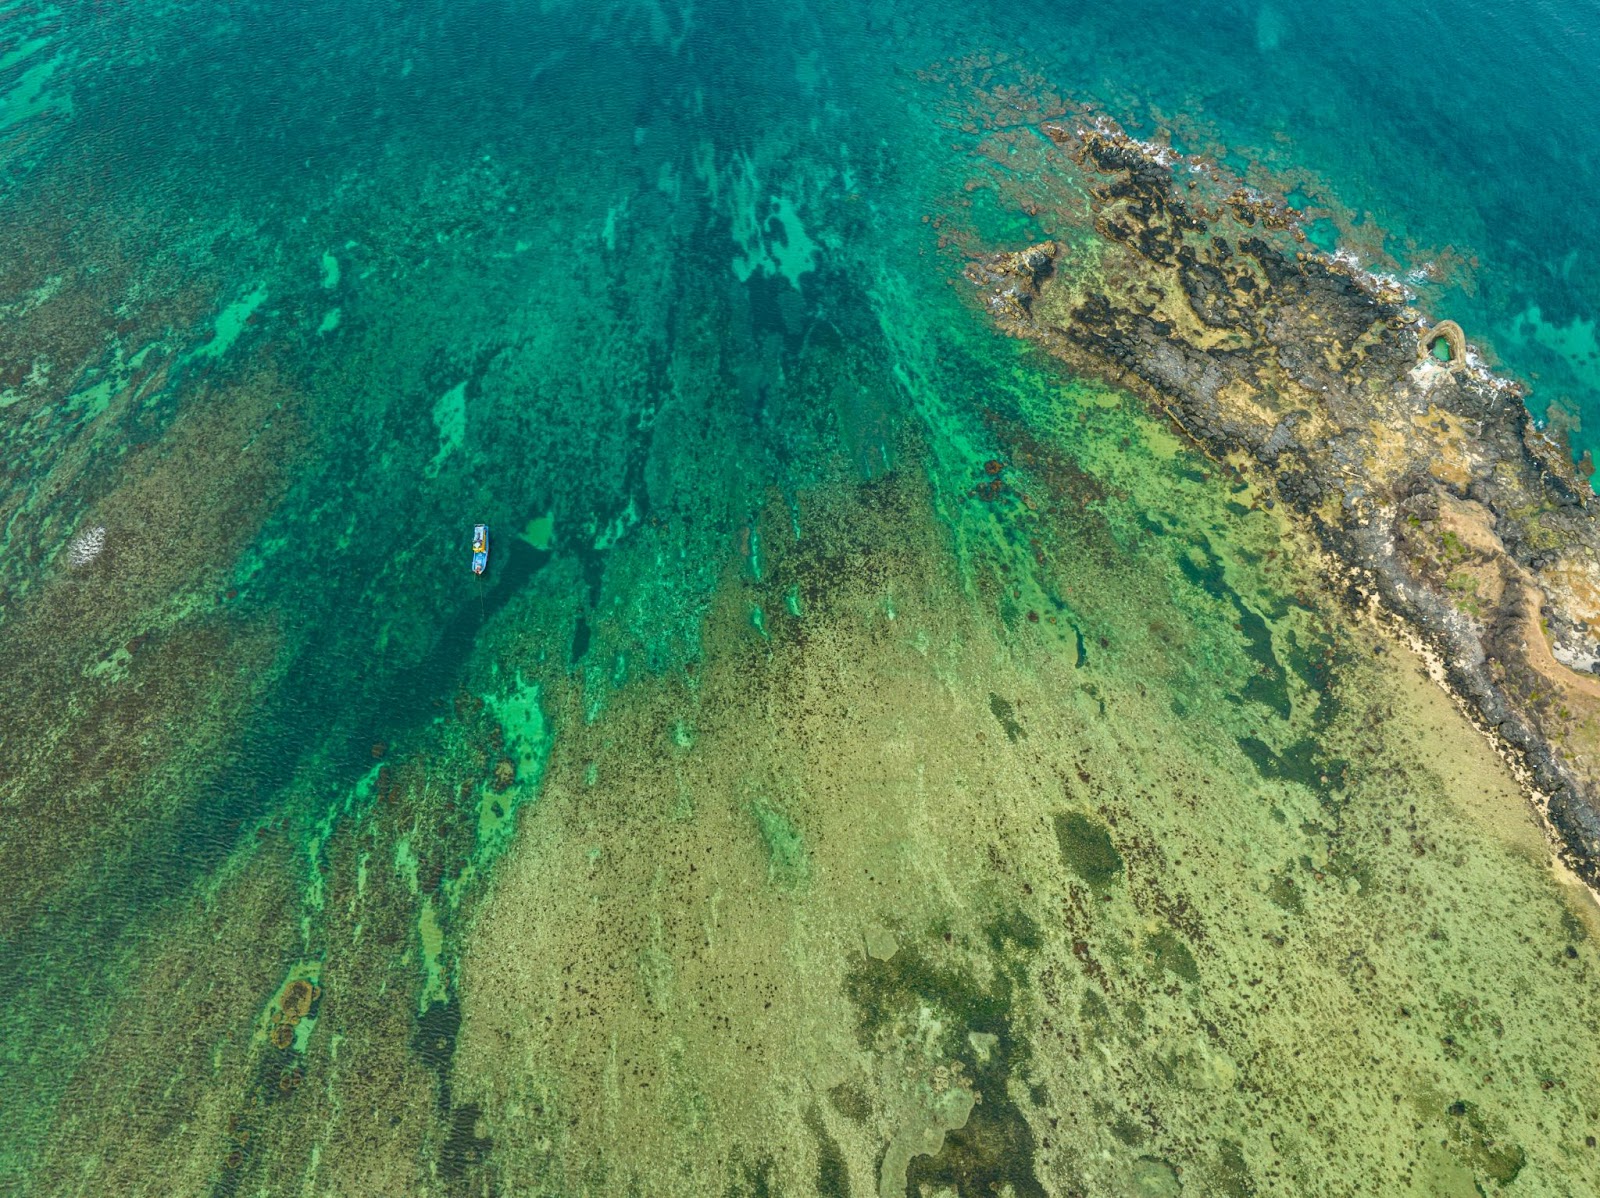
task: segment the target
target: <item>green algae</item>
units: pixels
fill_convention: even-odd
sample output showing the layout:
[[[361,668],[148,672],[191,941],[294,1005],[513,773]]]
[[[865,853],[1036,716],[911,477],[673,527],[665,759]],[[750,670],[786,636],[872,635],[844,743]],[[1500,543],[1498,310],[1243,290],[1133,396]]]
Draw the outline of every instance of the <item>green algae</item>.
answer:
[[[806,1124],[817,1142],[817,1169],[814,1189],[820,1198],[850,1198],[848,1167],[836,1141],[828,1132],[816,1110],[812,1108],[806,1113]]]
[[[1169,929],[1165,929],[1146,937],[1143,947],[1152,960],[1155,969],[1162,973],[1169,973],[1185,982],[1197,983],[1201,980],[1198,966],[1191,951],[1176,934]]]
[[[19,45],[9,51],[1,68],[11,75],[7,89],[0,97],[0,130],[9,130],[46,116],[70,117],[73,107],[70,91],[59,87],[58,73],[71,62],[71,56],[64,52],[46,56],[44,50],[51,44],[42,38]]]
[[[228,352],[239,338],[268,296],[266,285],[260,285],[247,294],[224,307],[217,317],[210,338],[193,352],[197,358],[220,358]]]
[[[1518,1177],[1526,1162],[1526,1153],[1520,1146],[1505,1141],[1503,1133],[1497,1134],[1490,1128],[1477,1106],[1470,1102],[1458,1101],[1451,1104],[1446,1112],[1452,1121],[1452,1138],[1457,1141],[1464,1155],[1476,1170],[1486,1175],[1500,1186],[1507,1186]]]
[[[1017,721],[1012,703],[991,692],[989,696],[989,706],[991,712],[1004,731],[1008,740],[1015,742],[1027,736],[1026,729]]]
[[[846,990],[858,1012],[857,1034],[863,1046],[882,1046],[884,1038],[897,1035],[919,1009],[933,1011],[940,1031],[939,1052],[962,1067],[955,1073],[966,1076],[983,1101],[971,1106],[960,1124],[945,1127],[936,1152],[913,1155],[906,1169],[906,1192],[918,1192],[924,1187],[949,1187],[961,1194],[1010,1192],[1019,1195],[1043,1195],[1034,1166],[1035,1141],[1028,1122],[1007,1094],[1008,1080],[1025,1069],[1029,1048],[1016,1034],[1013,995],[1025,976],[1026,962],[1041,944],[1039,928],[1021,911],[1012,911],[984,929],[997,969],[987,986],[965,970],[934,963],[922,946],[908,946],[886,961],[868,959],[847,974]]]
[[[1292,876],[1281,874],[1273,877],[1268,885],[1267,896],[1275,905],[1292,915],[1298,915],[1304,912],[1304,901],[1301,889]]]
[[[1118,879],[1124,868],[1124,862],[1105,826],[1078,812],[1066,812],[1055,816],[1053,822],[1057,842],[1063,863],[1096,890],[1103,889]]]
[[[521,534],[534,549],[542,552],[549,551],[555,539],[555,528],[553,514],[547,513],[530,520]]]
[[[466,432],[466,382],[460,382],[442,394],[432,408],[432,418],[438,440],[438,449],[427,468],[431,475],[436,475],[450,456],[463,448]]]
[[[524,680],[518,673],[505,695],[492,694],[484,698],[484,710],[499,731],[500,760],[511,765],[510,778],[499,773],[479,794],[475,849],[468,870],[487,870],[510,843],[519,807],[537,794],[554,738],[541,704],[541,684]],[[470,875],[464,871],[459,886],[470,885]]]
[[[808,853],[800,831],[791,818],[765,797],[754,800],[750,809],[762,844],[766,850],[768,879],[775,884],[786,887],[795,887],[805,882],[809,871]]]

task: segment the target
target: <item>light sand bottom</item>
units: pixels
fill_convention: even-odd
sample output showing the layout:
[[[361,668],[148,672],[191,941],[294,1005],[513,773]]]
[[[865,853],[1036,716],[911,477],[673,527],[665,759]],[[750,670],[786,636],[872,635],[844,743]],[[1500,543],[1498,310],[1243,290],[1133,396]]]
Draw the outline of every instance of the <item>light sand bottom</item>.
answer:
[[[1562,1193],[1600,1176],[1585,1137],[1600,1106],[1586,898],[1553,876],[1538,828],[1504,766],[1403,648],[1351,654],[1334,688],[1342,710],[1317,736],[1315,777],[1266,777],[1208,715],[1208,696],[1192,692],[1180,719],[1165,689],[1094,663],[1080,670],[1056,641],[992,625],[950,579],[930,567],[840,587],[827,612],[753,631],[733,587],[706,640],[716,646],[696,680],[636,687],[593,728],[570,727],[465,953],[456,1099],[478,1103],[503,1181],[568,1193],[901,1193],[906,1165],[913,1192],[1126,1193],[1464,1194],[1515,1175],[1522,1193]],[[1340,634],[1366,649],[1380,634],[1344,621]]]

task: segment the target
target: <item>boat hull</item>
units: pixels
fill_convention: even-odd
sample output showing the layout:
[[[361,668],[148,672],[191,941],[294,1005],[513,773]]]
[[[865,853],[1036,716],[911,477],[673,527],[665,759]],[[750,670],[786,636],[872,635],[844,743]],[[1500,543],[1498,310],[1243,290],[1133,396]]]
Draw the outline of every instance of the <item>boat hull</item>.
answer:
[[[473,540],[472,569],[475,574],[482,575],[487,567],[489,545],[488,540],[487,526],[480,524],[475,526]]]

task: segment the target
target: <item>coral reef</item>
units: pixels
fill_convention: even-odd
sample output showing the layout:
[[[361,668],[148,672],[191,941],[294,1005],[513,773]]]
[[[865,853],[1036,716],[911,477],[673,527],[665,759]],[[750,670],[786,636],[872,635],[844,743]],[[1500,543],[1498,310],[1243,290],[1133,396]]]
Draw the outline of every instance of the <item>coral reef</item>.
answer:
[[[307,977],[294,977],[285,986],[270,1011],[267,1039],[274,1049],[287,1050],[296,1044],[298,1026],[310,1017],[314,1006],[321,997],[321,988]]]
[[[280,1002],[280,1008],[284,1021],[291,1024],[296,1023],[309,1012],[311,1005],[318,993],[317,988],[311,983],[303,979],[295,979],[286,988]]]
[[[904,107],[945,89],[882,70],[883,14],[790,8],[747,39],[717,15],[551,12],[522,48],[481,14],[423,7],[350,30],[310,10],[280,23],[172,20],[166,7],[51,23],[102,32],[136,60],[78,55],[76,151],[0,197],[0,475],[0,868],[12,891],[0,1008],[0,1183],[40,1193],[598,1194],[1147,1193],[1437,1194],[1596,1187],[1596,953],[1490,750],[1400,653],[1370,654],[1371,625],[1334,605],[1247,477],[1205,461],[1120,390],[1082,383],[976,320],[939,245],[1021,246],[1012,301],[1034,307],[1101,235],[1055,217],[1078,186],[1011,154],[1016,220],[947,145],[986,131],[1019,146],[1078,108],[995,55],[970,60],[1010,98],[948,136]],[[1532,656],[1540,615],[1474,500],[1448,493],[1395,526],[1396,554],[1466,619],[1520,607]],[[1292,255],[1307,248],[1271,189],[1204,179],[1206,204]],[[1600,563],[1565,558],[1538,569],[1538,605],[1600,612]],[[474,583],[458,554],[464,509],[507,529],[491,576]],[[1591,662],[1591,623],[1548,621],[1546,673]],[[928,61],[930,12],[892,16],[913,60]],[[622,20],[650,60],[567,51],[615,41]],[[1411,363],[1427,381],[1473,375],[1463,356]],[[1559,436],[1529,428],[1523,448],[1560,470]],[[1578,692],[1548,699],[1548,719],[1582,719]]]

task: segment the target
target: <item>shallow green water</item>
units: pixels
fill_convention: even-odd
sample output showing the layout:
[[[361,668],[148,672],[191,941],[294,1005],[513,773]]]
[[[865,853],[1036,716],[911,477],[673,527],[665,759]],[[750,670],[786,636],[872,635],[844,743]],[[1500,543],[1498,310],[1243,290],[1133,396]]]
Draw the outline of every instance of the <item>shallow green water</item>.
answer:
[[[1037,218],[963,185],[997,87],[1097,101],[1132,119],[1192,96],[1158,45],[1099,72],[1109,33],[1075,17],[1009,62],[1024,17],[940,10],[520,5],[6,8],[0,31],[0,412],[7,462],[0,498],[0,873],[9,883],[0,978],[0,1178],[33,1193],[866,1193],[896,1180],[966,1193],[1373,1192],[1467,1192],[1515,1170],[1526,1193],[1592,1174],[1594,1044],[1582,904],[1550,878],[1516,798],[1471,736],[1384,671],[1243,481],[1174,442],[1125,398],[1066,378],[993,334],[962,290],[954,227],[992,246],[1039,236]],[[1383,191],[1309,137],[1271,159]],[[1373,1052],[1323,1043],[1300,1065],[1297,1040],[1342,1017]],[[1405,1120],[1374,1117],[1366,1089],[1400,1073]],[[489,573],[467,571],[472,524],[494,531]],[[1267,983],[1281,1019],[1232,995]]]

